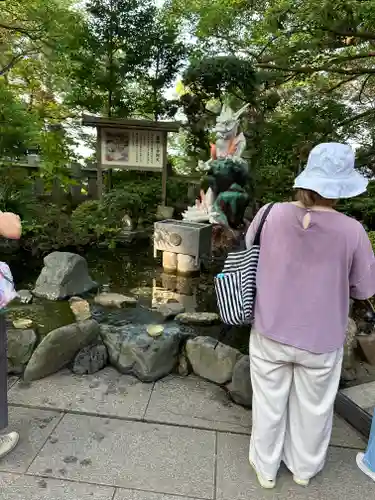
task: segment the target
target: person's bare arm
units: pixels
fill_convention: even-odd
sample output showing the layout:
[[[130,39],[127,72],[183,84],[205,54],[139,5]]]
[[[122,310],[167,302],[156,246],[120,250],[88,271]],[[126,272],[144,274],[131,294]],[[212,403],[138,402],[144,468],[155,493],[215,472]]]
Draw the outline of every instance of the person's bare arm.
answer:
[[[20,217],[14,213],[8,212],[0,212],[0,236],[10,239],[14,239],[16,240],[20,238],[22,230]]]

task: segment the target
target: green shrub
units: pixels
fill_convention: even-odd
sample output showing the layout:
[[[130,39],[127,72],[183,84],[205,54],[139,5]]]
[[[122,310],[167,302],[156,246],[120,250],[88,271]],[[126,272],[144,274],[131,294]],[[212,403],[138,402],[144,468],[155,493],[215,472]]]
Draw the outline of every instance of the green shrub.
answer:
[[[143,218],[148,218],[148,215],[156,211],[156,207],[161,203],[162,195],[162,173],[127,171],[117,171],[113,173],[113,184],[116,191],[121,189],[125,192],[131,193],[135,193],[140,197],[142,205],[141,214]],[[187,202],[187,193],[188,189],[187,184],[177,177],[169,176],[167,184],[167,203],[172,206],[176,203]]]
[[[368,187],[367,192],[360,196],[353,198],[340,202],[340,207],[342,211],[348,215],[353,217],[362,222],[365,226],[367,230],[371,231],[375,231],[375,181],[370,181]]]
[[[11,166],[0,165],[1,173],[0,198],[0,210],[17,213],[23,219],[31,210],[32,212],[35,201],[35,197],[32,191],[32,182],[25,175],[25,170]]]
[[[83,246],[101,241],[102,242],[106,242],[110,246],[114,246],[114,238],[119,232],[118,224],[110,224],[108,216],[100,201],[96,200],[91,200],[89,201],[85,201],[74,210],[71,216],[71,224],[77,244]]]
[[[104,194],[104,195],[101,201],[101,206],[109,224],[119,224],[124,215],[126,214],[133,220],[135,225],[136,225],[143,208],[143,203],[138,193],[130,187],[126,190],[120,188],[114,189]]]
[[[22,247],[34,254],[47,252],[59,249],[82,247],[88,245],[103,244],[109,247],[113,247],[119,234],[123,228],[122,218],[127,214],[136,226],[141,219],[146,225],[154,221],[157,205],[161,204],[161,175],[140,175],[122,182],[117,187],[104,194],[102,200],[87,200],[73,210],[68,203],[62,206],[52,203],[47,200],[36,199],[29,182],[22,175],[18,176],[13,173],[0,188],[0,210],[9,210],[20,214],[23,224]],[[169,206],[186,200],[187,190],[187,184],[172,178],[168,182],[167,196]]]
[[[21,244],[24,249],[34,254],[44,253],[59,249],[83,247],[90,244],[104,243],[108,247],[115,247],[115,240],[121,229],[121,219],[111,223],[99,201],[93,200],[82,203],[71,214],[67,208],[48,203],[35,203],[33,211],[22,222],[23,228]]]
[[[374,252],[375,254],[375,231],[371,231],[367,233],[369,234],[368,235],[372,245]]]
[[[172,177],[167,184],[167,204],[172,206],[177,203],[188,203],[188,184],[177,178]]]
[[[34,203],[33,213],[23,219],[23,231],[21,244],[25,249],[30,251],[34,254],[41,252],[43,253],[49,251],[75,246],[77,243],[74,232],[72,227],[70,214],[62,207],[52,204]]]

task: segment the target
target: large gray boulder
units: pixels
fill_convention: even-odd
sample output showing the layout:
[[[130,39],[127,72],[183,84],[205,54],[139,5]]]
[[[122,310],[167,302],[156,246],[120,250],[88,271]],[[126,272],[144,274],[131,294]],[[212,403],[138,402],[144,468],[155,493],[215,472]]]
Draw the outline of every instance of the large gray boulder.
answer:
[[[144,382],[153,382],[169,374],[177,365],[180,343],[183,336],[178,327],[174,326],[165,326],[161,335],[156,337],[150,336],[147,330],[147,325],[141,324],[131,324],[118,327],[107,325],[101,325],[101,335],[108,352],[110,363],[122,373],[127,374],[132,374]]]
[[[21,329],[8,329],[7,333],[8,341],[8,349],[7,353],[8,363],[8,374],[19,374],[23,373],[25,367],[31,358],[37,339],[35,332],[31,329],[19,330]]]
[[[78,351],[84,347],[93,343],[98,338],[100,330],[99,324],[93,319],[63,326],[50,332],[42,341],[35,350],[26,368],[24,375],[25,381],[31,381],[43,378],[58,371],[70,363]]]
[[[79,351],[74,360],[72,366],[72,372],[78,375],[83,375],[96,373],[102,369],[107,365],[108,357],[107,350],[104,344],[100,344],[85,347]]]
[[[38,297],[46,298],[50,300],[56,300],[68,298],[76,295],[80,295],[96,287],[96,283],[90,278],[88,270],[87,261],[81,256],[77,254],[68,252],[52,252],[44,258],[44,266],[36,282],[33,294]]]
[[[250,367],[249,356],[242,356],[237,362],[234,368],[232,379],[231,383],[227,387],[229,391],[230,395],[234,402],[243,406],[251,408],[252,404],[252,397],[253,393],[252,388],[250,374]]]
[[[231,380],[237,360],[241,357],[241,352],[210,337],[204,337],[200,336],[193,339],[188,340],[186,346],[186,353],[189,361],[193,369],[194,373],[212,382],[219,384],[224,384]]]

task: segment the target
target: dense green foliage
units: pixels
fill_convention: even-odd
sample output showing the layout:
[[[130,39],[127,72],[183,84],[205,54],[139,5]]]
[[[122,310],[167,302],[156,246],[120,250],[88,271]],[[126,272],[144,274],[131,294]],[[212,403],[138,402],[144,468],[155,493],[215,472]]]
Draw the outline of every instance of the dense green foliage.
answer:
[[[25,245],[33,249],[105,242],[111,245],[120,230],[119,215],[126,213],[143,224],[149,223],[161,198],[160,175],[113,173],[113,191],[106,193],[102,201],[89,200],[78,207],[65,203],[61,206],[50,205],[49,197],[36,199],[29,180],[9,164],[29,152],[39,152],[42,162],[36,174],[49,186],[57,176],[67,191],[71,182],[67,165],[78,157],[76,141],[92,146],[93,139],[84,134],[79,124],[82,112],[108,116],[159,119],[179,117],[185,122],[181,133],[171,139],[170,160],[176,172],[195,175],[198,159],[208,159],[213,126],[219,106],[225,102],[237,107],[251,103],[242,120],[242,128],[247,140],[246,156],[250,165],[250,194],[254,208],[267,201],[292,197],[292,180],[303,167],[311,147],[322,141],[350,141],[357,146],[358,167],[371,178],[375,170],[375,69],[375,5],[374,1],[338,0],[276,0],[255,2],[246,0],[168,0],[161,5],[151,0],[89,0],[83,3],[72,0],[3,0],[0,4],[0,160],[3,181],[0,191],[0,209],[17,210],[25,221]],[[344,211],[362,220],[369,230],[375,230],[375,188],[371,182],[368,194],[341,204]],[[186,202],[186,187],[172,181],[168,186],[169,202]]]
[[[31,189],[31,185],[19,187],[12,185],[0,192],[0,209],[11,210],[21,215],[23,222],[23,233],[21,241],[21,246],[35,254],[40,252],[44,253],[53,249],[81,247],[93,244],[109,247],[113,247],[121,241],[121,236],[126,226],[122,220],[125,215],[130,217],[136,229],[144,229],[154,222],[157,205],[160,204],[161,190],[160,177],[155,176],[147,179],[147,184],[144,177],[128,174],[116,179],[116,188],[107,192],[101,200],[87,200],[76,207],[70,203],[59,204],[55,203],[49,198],[36,200]],[[168,185],[168,196],[172,205],[177,205],[182,201],[186,201],[186,185],[172,179]],[[20,193],[17,197],[7,195],[10,193]]]
[[[375,231],[370,231],[368,234],[374,251],[375,253]]]

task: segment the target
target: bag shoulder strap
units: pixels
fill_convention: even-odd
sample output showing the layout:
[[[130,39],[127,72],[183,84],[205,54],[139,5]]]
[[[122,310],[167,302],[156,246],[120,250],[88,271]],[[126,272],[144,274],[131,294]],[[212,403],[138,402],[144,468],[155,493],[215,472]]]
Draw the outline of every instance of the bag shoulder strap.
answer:
[[[261,246],[260,245],[260,239],[263,227],[266,220],[271,210],[275,203],[270,203],[265,210],[263,214],[259,225],[254,239],[253,245]]]

